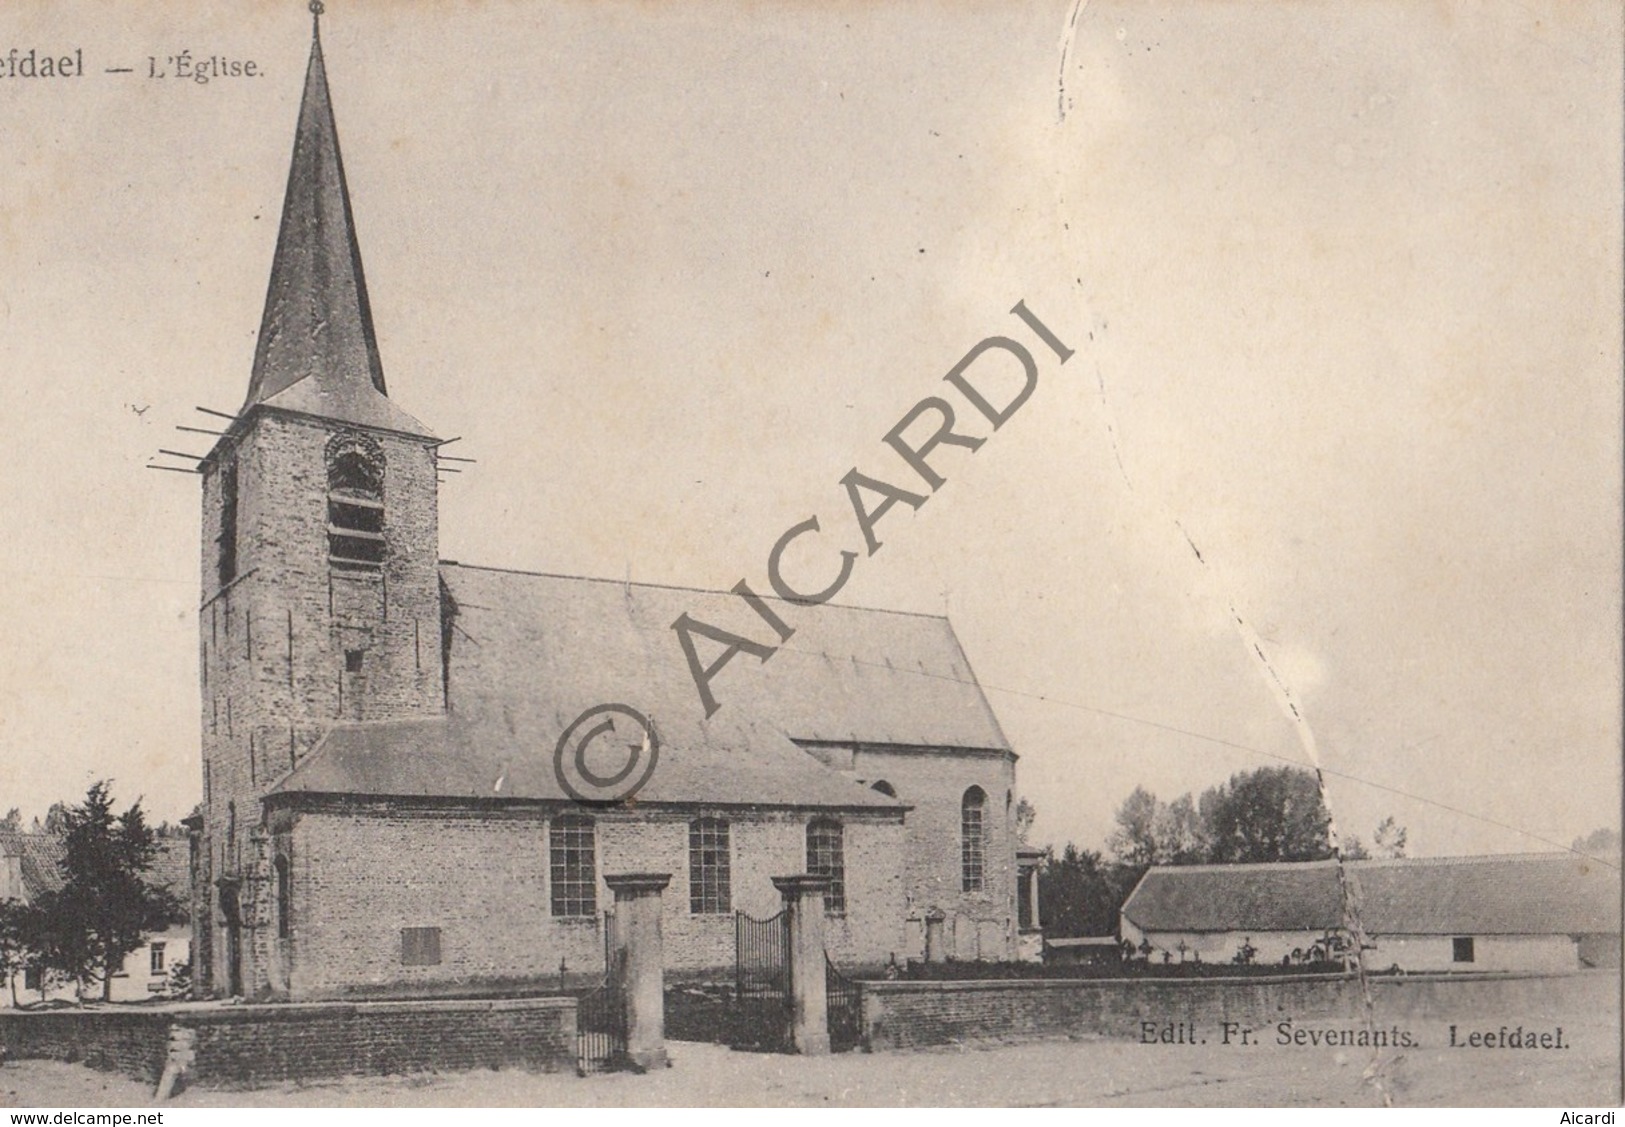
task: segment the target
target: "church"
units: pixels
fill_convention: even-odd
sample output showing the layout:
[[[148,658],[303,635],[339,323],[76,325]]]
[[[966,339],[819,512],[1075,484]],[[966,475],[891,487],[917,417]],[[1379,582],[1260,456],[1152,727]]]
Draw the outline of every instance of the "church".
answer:
[[[670,872],[661,908],[668,975],[732,977],[736,911],[766,918],[780,908],[771,877],[807,872],[829,877],[825,934],[830,958],[842,968],[874,968],[921,955],[926,918],[939,919],[951,958],[1014,959],[1019,941],[1014,754],[946,618],[832,605],[796,607],[795,639],[745,677],[728,677],[728,706],[706,718],[672,623],[687,613],[748,635],[752,612],[731,593],[497,569],[440,559],[436,511],[442,440],[388,395],[317,29],[313,36],[275,254],[246,397],[199,468],[202,487],[200,646],[203,801],[191,821],[194,989],[199,996],[292,999],[530,993],[603,972],[609,873]],[[628,702],[649,717],[659,736],[658,765],[628,802],[581,802],[555,769],[555,749],[572,720],[607,702]]]

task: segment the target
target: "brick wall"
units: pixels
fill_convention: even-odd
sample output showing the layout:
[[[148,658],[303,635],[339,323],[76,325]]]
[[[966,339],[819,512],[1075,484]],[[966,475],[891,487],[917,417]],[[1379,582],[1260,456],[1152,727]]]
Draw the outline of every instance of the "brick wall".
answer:
[[[902,956],[923,956],[923,916],[934,907],[949,914],[945,929],[950,954],[959,959],[1014,959],[1017,836],[1014,824],[1014,757],[1002,752],[861,745],[851,750],[850,769],[854,777],[869,785],[883,780],[895,790],[899,800],[912,806],[906,817],[907,833],[902,853],[907,925]],[[962,891],[961,810],[965,793],[975,785],[987,795],[984,810],[984,887],[979,893]]]
[[[254,1085],[286,1079],[510,1067],[557,1071],[575,1067],[575,1000],[566,997],[479,1002],[414,1001],[237,1007],[209,1012],[206,1018],[181,1019],[196,1031],[195,1068],[199,1082]]]
[[[209,1086],[234,1086],[338,1076],[511,1067],[556,1071],[575,1067],[575,1000],[567,997],[475,1002],[393,1002],[258,1006],[186,1006],[131,1012],[101,1010],[86,1012],[49,1011],[0,1013],[0,1040],[12,1057],[76,1061],[155,1083],[162,1073],[172,1028],[190,1029],[194,1036],[191,1082]]]
[[[1294,976],[1240,979],[1160,980],[1053,980],[921,982],[867,982],[863,984],[864,1023],[869,1046],[874,1049],[912,1048],[982,1040],[1016,1040],[1082,1036],[1138,1039],[1142,1022],[1183,1022],[1214,1030],[1222,1020],[1257,1026],[1292,1018],[1359,1018],[1364,1010],[1357,980],[1343,976]],[[1611,1007],[1619,995],[1619,975],[1592,972],[1566,975],[1421,975],[1371,980],[1376,1009],[1383,1023],[1426,1017],[1517,1017],[1522,1020],[1595,1010],[1600,999]]]
[[[603,973],[603,938],[599,918],[569,919],[552,916],[548,835],[550,810],[539,807],[450,808],[379,802],[309,810],[295,815],[288,830],[293,866],[293,935],[287,946],[292,998],[483,992],[558,985],[561,960],[572,982]],[[691,977],[732,976],[735,941],[733,913],[692,914],[689,891],[688,824],[694,813],[647,809],[602,812],[595,820],[599,913],[614,903],[601,877],[607,872],[670,872],[673,880],[663,895],[664,962],[675,975]],[[892,816],[870,814],[845,819],[846,916],[826,919],[826,946],[842,966],[881,966],[902,943],[903,883],[894,860],[905,830]],[[782,905],[770,877],[805,871],[805,812],[712,810],[730,824],[731,906],[763,919]],[[403,965],[402,928],[439,928],[440,963]]]
[[[170,1017],[162,1011],[10,1011],[0,1011],[0,1044],[13,1059],[46,1059],[84,1063],[100,1070],[117,1072],[155,1083],[161,1074],[167,1051]]]
[[[310,749],[331,721],[436,714],[443,708],[434,452],[421,441],[372,432],[384,460],[384,527],[389,549],[379,572],[336,572],[328,567],[326,446],[333,435],[350,428],[262,411],[234,447],[203,466],[200,667],[203,743],[204,845],[211,877],[245,877],[245,915],[264,914],[265,850],[250,844],[262,795]],[[220,589],[221,467],[233,462],[237,481],[237,579]],[[213,893],[205,926],[214,933],[197,947],[214,964],[201,977],[222,989],[226,986],[224,917]],[[244,989],[251,997],[275,986],[264,946],[244,945]],[[345,654],[353,650],[363,653],[360,672],[346,671]]]

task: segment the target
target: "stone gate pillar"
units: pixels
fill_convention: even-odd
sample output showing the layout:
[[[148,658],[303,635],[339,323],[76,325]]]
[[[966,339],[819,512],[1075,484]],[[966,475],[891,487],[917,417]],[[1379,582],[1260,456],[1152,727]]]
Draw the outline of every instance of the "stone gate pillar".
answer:
[[[627,1032],[627,1058],[634,1068],[644,1071],[669,1065],[664,1042],[664,988],[661,916],[662,892],[670,882],[670,874],[630,873],[603,877],[615,897],[615,905],[611,951],[617,965],[611,968],[626,1006]]]
[[[792,1034],[795,1051],[805,1055],[824,1055],[830,1052],[826,995],[825,947],[824,943],[825,893],[831,884],[828,877],[803,874],[772,878],[773,884],[781,893],[785,906],[792,1008]]]

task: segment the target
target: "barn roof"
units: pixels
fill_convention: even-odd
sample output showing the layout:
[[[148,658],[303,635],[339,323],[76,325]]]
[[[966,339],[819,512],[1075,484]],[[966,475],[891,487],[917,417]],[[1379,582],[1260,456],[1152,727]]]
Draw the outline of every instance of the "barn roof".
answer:
[[[1594,860],[1569,853],[1348,861],[1364,929],[1371,934],[1564,934],[1618,932],[1620,925],[1620,875]],[[1149,932],[1320,931],[1342,927],[1342,908],[1335,861],[1299,863],[1155,867],[1147,872],[1121,909],[1125,920]]]
[[[60,838],[54,834],[0,831],[0,856],[21,858],[20,868],[25,899],[30,901],[42,893],[61,887],[63,880],[60,865],[64,852]]]
[[[26,899],[32,900],[43,892],[60,889],[64,879],[60,864],[66,853],[61,839],[56,833],[36,833],[0,831],[0,855],[21,857],[21,872]],[[159,839],[152,866],[146,875],[148,881],[184,898],[189,884],[189,845],[186,840]]]
[[[773,633],[737,596],[723,592],[442,564],[442,577],[456,607],[448,660],[448,713],[444,718],[336,725],[277,791],[567,800],[554,775],[552,753],[560,734],[575,717],[598,704],[623,703],[652,718],[661,740],[659,765],[638,799],[651,802],[900,808],[899,803],[831,770],[797,747],[795,741],[1010,750],[946,618],[836,606],[775,608],[796,632],[767,663],[740,652],[711,683],[722,708],[707,721],[673,624],[682,613],[748,637],[772,639]],[[720,652],[702,639],[702,661]]]

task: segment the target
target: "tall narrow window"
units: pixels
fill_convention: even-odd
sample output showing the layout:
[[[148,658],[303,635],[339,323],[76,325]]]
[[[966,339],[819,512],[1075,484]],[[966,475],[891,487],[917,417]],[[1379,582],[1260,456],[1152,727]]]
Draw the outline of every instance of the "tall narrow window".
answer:
[[[596,913],[596,875],[593,819],[582,815],[565,815],[553,820],[549,832],[552,915],[566,917],[594,917]]]
[[[1470,963],[1475,962],[1474,937],[1454,937],[1452,941],[1453,961],[1457,963]]]
[[[714,818],[699,818],[689,824],[690,906],[693,914],[726,913],[731,910],[729,822]]]
[[[357,571],[378,570],[384,559],[384,464],[382,449],[370,439],[360,435],[340,435],[329,444],[327,456],[328,490],[328,533],[330,562],[335,569]]]
[[[291,937],[292,909],[291,863],[285,854],[279,854],[274,861],[277,916],[277,933],[279,938],[285,939]]]
[[[158,975],[165,973],[165,963],[166,943],[159,941],[155,941],[150,944],[149,974]]]
[[[962,800],[962,892],[981,892],[984,887],[985,857],[985,818],[986,796],[981,788],[973,786],[966,791]]]
[[[844,860],[843,829],[840,823],[829,819],[817,819],[809,824],[807,831],[807,872],[812,875],[828,877],[831,883],[826,896],[826,911],[833,915],[844,915],[846,908],[844,877]]]
[[[220,472],[220,522],[218,540],[218,576],[219,586],[224,587],[236,577],[237,565],[238,472],[236,462],[231,460],[223,463]]]

